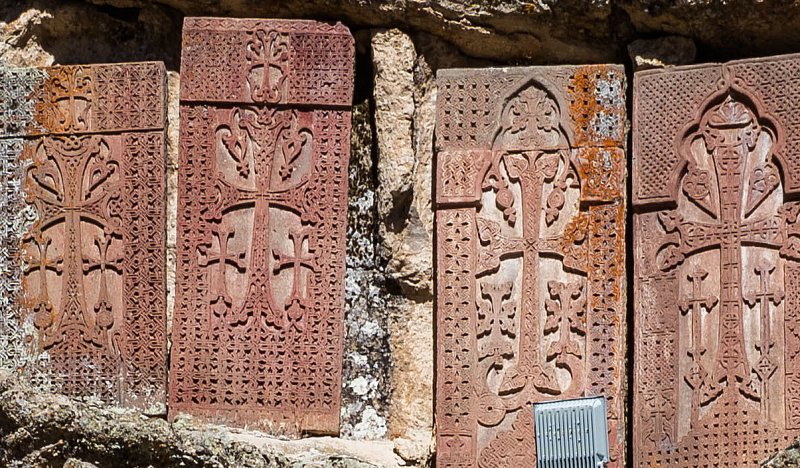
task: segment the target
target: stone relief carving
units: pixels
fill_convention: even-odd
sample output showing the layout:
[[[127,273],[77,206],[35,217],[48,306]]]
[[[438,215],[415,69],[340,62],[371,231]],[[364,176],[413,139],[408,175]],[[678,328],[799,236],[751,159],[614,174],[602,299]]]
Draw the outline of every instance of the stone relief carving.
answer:
[[[4,362],[29,375],[37,384],[49,384],[53,390],[75,396],[95,396],[105,401],[163,413],[166,395],[166,359],[164,162],[165,70],[158,62],[133,64],[53,67],[40,70],[4,70],[3,118],[21,117],[14,109],[28,109],[27,121],[4,121],[2,147],[4,174],[3,210],[5,215],[3,260],[10,279],[3,296],[2,333],[6,336],[0,354]]]
[[[171,373],[171,416],[184,411],[211,421],[258,428],[294,437],[306,433],[338,434],[341,380],[347,177],[354,52],[353,40],[346,28],[307,21],[275,21],[212,19],[187,19],[185,23],[181,96],[181,138],[179,180],[178,263],[176,304]]]
[[[798,171],[793,143],[799,128],[793,118],[786,118],[786,107],[795,103],[778,77],[800,67],[800,59],[791,56],[637,74],[635,83],[634,170],[641,175],[634,181],[636,285],[634,449],[635,465],[706,466],[754,466],[796,437],[798,428],[793,386],[797,347],[792,316],[797,305],[791,295],[798,259],[795,229],[794,175]],[[658,133],[657,140],[646,139]]]
[[[439,73],[436,200],[437,214],[437,467],[531,467],[535,459],[532,403],[540,401],[604,394],[609,400],[613,466],[620,466],[623,460],[625,323],[624,298],[624,72],[618,67],[596,66],[479,70],[446,70]]]

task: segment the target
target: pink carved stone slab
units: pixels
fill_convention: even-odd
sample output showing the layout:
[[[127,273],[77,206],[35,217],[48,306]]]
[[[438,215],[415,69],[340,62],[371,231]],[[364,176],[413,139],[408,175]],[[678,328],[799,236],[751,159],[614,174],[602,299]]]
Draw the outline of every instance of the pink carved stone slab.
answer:
[[[343,341],[344,274],[349,145],[355,43],[346,27],[309,21],[253,20],[189,18],[184,22],[181,94],[177,290],[170,379],[170,416],[185,411],[203,419],[294,436],[305,433],[338,434],[339,423]]]
[[[635,75],[633,128],[635,301],[634,462],[636,466],[714,467],[721,466],[755,466],[800,435],[800,227],[797,222],[800,205],[794,200],[800,191],[800,112],[800,56],[779,57],[640,72]]]
[[[58,66],[41,69],[0,69],[0,154],[2,185],[0,211],[4,217],[0,258],[3,268],[0,321],[0,362],[28,375],[35,383],[72,396],[95,396],[107,402],[158,412],[165,412],[166,382],[165,237],[165,71],[162,63]]]
[[[533,402],[604,394],[608,400],[612,466],[622,466],[624,456],[625,412],[625,158],[625,75],[623,67],[607,65],[522,68],[444,70],[439,72],[436,135],[437,378],[436,392],[437,467],[535,467]]]

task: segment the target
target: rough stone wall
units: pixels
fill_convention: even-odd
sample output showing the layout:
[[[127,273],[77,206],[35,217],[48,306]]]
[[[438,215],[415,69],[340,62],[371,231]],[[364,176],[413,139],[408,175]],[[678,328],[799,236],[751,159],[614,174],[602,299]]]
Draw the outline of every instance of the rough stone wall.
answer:
[[[384,282],[378,251],[376,188],[372,155],[373,143],[373,133],[369,100],[364,100],[354,105],[349,174],[349,202],[347,240],[347,268],[345,280],[346,323],[346,341],[344,356],[342,417],[342,436],[357,439],[379,439],[386,436],[389,407],[389,397],[391,360],[386,351],[389,340],[387,299],[382,293]]]
[[[345,21],[357,38],[358,54],[351,158],[346,290],[346,338],[341,438],[276,443],[278,457],[251,466],[429,466],[433,445],[433,216],[431,198],[436,70],[449,67],[612,62],[631,64],[637,68],[800,51],[800,6],[793,1],[635,0],[520,0],[469,2],[465,0],[322,0],[270,2],[259,0],[192,1],[188,0],[17,0],[0,4],[0,60],[11,66],[162,60],[169,71],[169,108],[167,177],[169,314],[173,303],[177,168],[178,91],[181,23],[185,15],[304,18]],[[54,400],[39,399],[24,384],[7,377],[0,386],[0,400],[25,402],[0,408],[0,463],[30,465],[44,451],[54,450],[60,454],[51,460],[81,459],[105,466],[115,457],[128,457],[130,465],[148,464],[144,451],[123,448],[137,444],[159,446],[182,461],[186,443],[220,466],[237,465],[239,449],[249,453],[271,440],[249,433],[246,447],[221,446],[207,447],[160,420],[146,443],[124,430],[116,439],[100,439],[112,445],[87,450],[76,438],[93,438],[137,419],[83,403],[58,401],[70,407],[70,417],[105,420],[104,430],[85,434],[80,424],[64,424],[64,413],[41,411]],[[299,455],[313,450],[334,452],[347,459],[367,461],[367,465],[333,465],[331,459],[308,461]],[[214,428],[198,428],[203,434],[239,438],[237,432]],[[22,420],[20,414],[37,414],[37,420]],[[374,450],[387,456],[376,460]],[[67,440],[67,450],[57,440]]]

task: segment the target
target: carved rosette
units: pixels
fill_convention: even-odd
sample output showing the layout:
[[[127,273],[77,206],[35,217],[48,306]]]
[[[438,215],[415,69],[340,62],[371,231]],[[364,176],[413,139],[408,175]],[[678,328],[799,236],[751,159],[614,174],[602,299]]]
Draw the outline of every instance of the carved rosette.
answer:
[[[2,145],[7,189],[2,192],[4,210],[14,210],[7,219],[8,248],[1,251],[12,280],[2,300],[11,307],[3,309],[3,364],[14,366],[42,386],[73,396],[96,396],[105,401],[157,412],[165,411],[166,383],[165,237],[164,168],[165,71],[161,63],[51,67],[39,70],[5,70],[3,119],[14,119],[14,110],[27,109],[29,122],[3,120]]]
[[[444,70],[438,75],[436,211],[437,241],[437,467],[530,467],[534,462],[533,402],[604,394],[609,400],[613,466],[619,466],[623,458],[625,322],[624,299],[624,73],[620,67],[597,66],[487,70]]]
[[[789,69],[800,70],[800,57],[788,57],[638,73],[635,81],[634,168],[641,172],[634,181],[636,285],[634,452],[635,465],[704,466],[754,466],[793,440],[800,431],[794,384],[800,345],[794,325],[799,305],[795,294],[798,265],[796,203],[789,201],[795,189],[797,149],[792,148],[800,126],[785,110],[797,104],[781,78]]]
[[[284,435],[338,434],[343,344],[343,309],[347,178],[354,51],[353,40],[347,28],[306,21],[264,21],[197,18],[185,21],[181,89],[181,145],[180,149],[177,288],[170,382],[170,418],[183,411],[210,421],[257,428]]]

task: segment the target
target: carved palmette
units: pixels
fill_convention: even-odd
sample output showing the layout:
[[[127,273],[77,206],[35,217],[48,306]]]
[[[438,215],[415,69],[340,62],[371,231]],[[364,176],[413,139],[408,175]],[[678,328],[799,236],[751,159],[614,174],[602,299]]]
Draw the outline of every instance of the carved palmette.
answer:
[[[164,157],[165,75],[163,65],[155,63],[55,67],[39,70],[3,70],[2,128],[3,164],[8,170],[2,202],[9,221],[6,229],[11,249],[3,249],[3,260],[14,279],[3,295],[6,305],[0,331],[6,338],[0,348],[0,362],[15,367],[41,387],[75,396],[95,396],[107,401],[160,413],[165,410],[166,362]],[[27,112],[27,122],[19,112],[22,108]]]
[[[437,228],[437,466],[532,467],[535,459],[532,402],[604,394],[609,399],[614,466],[622,462],[624,425],[624,266],[624,75],[620,68],[601,66],[488,70],[447,70],[438,75],[436,224]]]
[[[634,222],[636,237],[636,321],[635,464],[641,466],[656,463],[673,466],[754,466],[797,436],[797,427],[792,385],[798,344],[793,335],[793,319],[798,303],[791,295],[797,258],[794,204],[786,199],[797,191],[796,134],[800,126],[785,110],[793,105],[778,77],[800,65],[797,57],[790,57],[695,67],[637,74],[635,91],[634,150],[634,201],[638,207]],[[734,446],[749,447],[743,451],[731,450]]]

